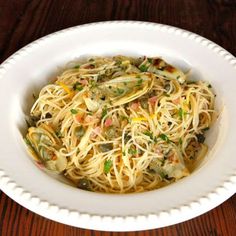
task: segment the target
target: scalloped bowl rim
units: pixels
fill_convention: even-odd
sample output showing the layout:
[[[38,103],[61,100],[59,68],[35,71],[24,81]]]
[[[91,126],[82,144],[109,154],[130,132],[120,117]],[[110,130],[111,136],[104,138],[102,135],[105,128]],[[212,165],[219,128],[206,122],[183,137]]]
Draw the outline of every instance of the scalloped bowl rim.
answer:
[[[0,137],[0,147],[1,151],[0,160],[0,189],[18,203],[36,213],[53,220],[78,227],[92,229],[110,231],[131,231],[158,228],[178,223],[190,219],[206,212],[217,206],[234,194],[236,189],[236,163],[232,154],[236,152],[232,141],[236,139],[236,126],[232,121],[236,120],[235,101],[231,100],[236,84],[233,80],[236,70],[236,59],[224,49],[212,42],[196,34],[175,27],[153,23],[132,21],[112,21],[87,24],[70,28],[50,34],[31,43],[18,51],[0,65],[0,78],[2,82],[0,101],[0,108],[5,110],[1,125],[4,136]],[[211,150],[206,161],[189,177],[183,179],[176,183],[164,188],[144,193],[126,194],[127,195],[92,193],[76,189],[49,176],[37,168],[28,157],[21,139],[21,133],[16,130],[21,126],[24,115],[24,102],[30,89],[42,86],[50,76],[56,73],[55,68],[78,57],[89,55],[118,54],[116,53],[144,55],[160,55],[171,60],[185,68],[196,68],[196,76],[206,76],[211,81],[222,98],[220,102],[220,107],[222,114],[216,129],[216,133],[211,134],[213,142],[210,144]],[[220,79],[224,73],[228,82],[222,84]],[[18,75],[22,82],[17,84]],[[38,68],[31,68],[36,64]],[[222,158],[224,154],[228,158]]]

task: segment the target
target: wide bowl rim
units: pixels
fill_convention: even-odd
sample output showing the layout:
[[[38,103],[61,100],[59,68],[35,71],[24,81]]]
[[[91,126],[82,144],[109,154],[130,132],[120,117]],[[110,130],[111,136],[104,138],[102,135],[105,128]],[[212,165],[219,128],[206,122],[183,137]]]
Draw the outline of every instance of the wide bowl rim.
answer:
[[[179,206],[178,208],[168,209],[168,211],[148,214],[142,214],[134,216],[120,216],[96,215],[80,212],[76,212],[72,210],[50,203],[46,200],[41,199],[28,191],[22,187],[17,185],[17,181],[11,178],[4,170],[0,168],[0,189],[17,202],[32,211],[50,219],[63,223],[79,227],[102,230],[123,231],[127,231],[157,228],[178,223],[197,216],[206,212],[217,206],[230,197],[235,193],[236,185],[236,173],[233,173],[213,191],[210,191],[208,195],[192,201],[187,205]],[[102,21],[104,22],[99,22],[80,25],[61,30],[45,36],[32,42],[19,50],[3,62],[0,66],[0,76],[3,75],[15,60],[26,53],[30,53],[31,49],[35,46],[39,46],[44,41],[62,34],[69,31],[73,31],[78,29],[85,28],[107,24],[134,25],[141,25],[156,28],[171,33],[181,35],[185,38],[191,39],[213,51],[219,55],[236,69],[236,58],[220,46],[205,38],[194,33],[172,26],[148,22],[138,21]],[[111,226],[107,227],[108,222]],[[181,213],[181,217],[175,217],[178,215],[180,216]],[[206,207],[206,203],[208,203],[208,207]],[[160,223],[156,224],[158,220]]]

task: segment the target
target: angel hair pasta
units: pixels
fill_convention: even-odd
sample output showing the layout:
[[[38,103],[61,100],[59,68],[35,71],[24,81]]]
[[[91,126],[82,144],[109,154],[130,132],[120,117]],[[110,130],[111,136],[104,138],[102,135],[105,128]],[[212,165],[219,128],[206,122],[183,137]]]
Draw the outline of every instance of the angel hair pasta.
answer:
[[[190,174],[196,164],[206,153],[207,147],[204,143],[205,137],[204,132],[211,126],[214,112],[214,95],[210,87],[209,83],[201,81],[189,81],[186,74],[159,58],[134,58],[121,56],[113,57],[95,57],[76,65],[57,76],[56,81],[43,87],[30,112],[32,123],[28,130],[26,137],[30,152],[36,161],[50,170],[61,174],[71,180],[79,188],[97,192],[117,193],[140,192],[155,189],[176,181]]]

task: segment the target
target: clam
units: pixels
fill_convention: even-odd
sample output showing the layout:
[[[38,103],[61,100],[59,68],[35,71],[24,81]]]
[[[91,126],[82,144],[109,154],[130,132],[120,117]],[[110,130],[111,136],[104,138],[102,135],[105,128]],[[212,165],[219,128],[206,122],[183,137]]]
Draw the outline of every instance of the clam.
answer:
[[[146,60],[141,64],[139,65],[139,69],[142,71],[146,71],[151,72],[164,77],[168,78],[177,79],[181,84],[185,82],[186,80],[186,75],[179,69],[165,62],[163,59],[159,58],[150,58]]]
[[[89,94],[84,99],[89,110],[93,111],[97,110],[100,106],[104,106],[111,107],[122,105],[130,102],[134,100],[148,92],[152,88],[154,81],[156,77],[149,73],[141,73],[137,74],[127,74],[105,82],[90,90]]]
[[[54,171],[58,173],[62,172],[66,167],[67,166],[67,162],[66,157],[62,156],[59,152],[60,146],[60,141],[56,136],[52,128],[44,124],[43,124],[38,127],[30,127],[27,134],[26,138],[30,145],[31,151],[36,155],[33,155],[35,159],[43,163],[45,167],[49,170]]]

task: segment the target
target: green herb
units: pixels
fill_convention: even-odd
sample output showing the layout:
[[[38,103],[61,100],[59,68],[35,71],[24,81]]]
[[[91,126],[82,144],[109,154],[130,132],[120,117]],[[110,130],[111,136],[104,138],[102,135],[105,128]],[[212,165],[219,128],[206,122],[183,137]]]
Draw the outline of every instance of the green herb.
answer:
[[[149,131],[145,131],[144,133],[145,135],[151,137],[149,138],[153,140],[153,133]]]
[[[26,138],[24,138],[25,143],[30,146],[31,146],[31,142]]]
[[[123,82],[123,83],[126,87],[127,83],[127,82]]]
[[[129,121],[129,118],[126,116],[122,115],[120,116],[121,120],[125,120]]]
[[[117,93],[120,95],[124,93],[124,89],[118,88],[117,89]]]
[[[78,65],[77,65],[72,68],[76,69],[79,69],[80,67],[79,63]]]
[[[179,108],[178,114],[181,119],[183,119],[184,112],[182,108]]]
[[[153,63],[153,59],[151,58],[147,58],[147,59],[149,63]]]
[[[137,150],[133,148],[129,148],[128,151],[129,154],[133,155],[137,154]]]
[[[107,107],[105,106],[102,110],[101,118],[104,118],[107,114],[108,110],[107,112]]]
[[[95,59],[91,58],[90,57],[89,62],[93,62],[94,60]]]
[[[72,114],[77,114],[79,112],[75,109],[72,109],[70,110]]]
[[[178,80],[180,78],[179,74],[176,78]]]
[[[181,146],[183,142],[181,138],[179,138],[179,143]]]
[[[104,163],[104,173],[107,174],[109,173],[112,166],[112,160],[106,160]]]
[[[162,179],[164,179],[166,176],[166,174],[162,171],[160,171],[159,174]]]
[[[159,138],[160,136],[160,138],[168,143],[170,142],[169,138],[164,134],[160,134]]]
[[[140,67],[139,65],[139,69],[143,72],[146,72],[148,69],[149,68],[145,65],[141,65]]]
[[[94,79],[90,79],[89,82],[90,87],[93,88],[97,87],[97,83]]]
[[[212,88],[211,84],[208,84],[208,88]]]
[[[143,79],[139,79],[137,82],[137,86],[141,86],[143,81]]]
[[[59,130],[55,132],[56,136],[59,138],[63,137],[62,136],[62,134],[60,130]]]
[[[125,156],[126,155],[125,151],[122,151],[122,155]]]
[[[82,83],[76,82],[73,86],[73,90],[81,91],[83,88],[81,84]]]

